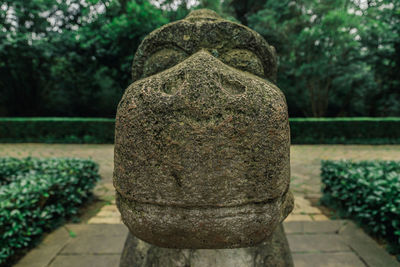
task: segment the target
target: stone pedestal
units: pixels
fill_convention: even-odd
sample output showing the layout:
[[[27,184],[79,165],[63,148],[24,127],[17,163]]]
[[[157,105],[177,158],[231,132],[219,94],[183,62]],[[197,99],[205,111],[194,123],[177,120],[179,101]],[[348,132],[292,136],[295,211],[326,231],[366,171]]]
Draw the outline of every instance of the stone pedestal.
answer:
[[[252,247],[232,249],[171,249],[158,247],[147,243],[135,237],[129,233],[126,240],[120,263],[120,267],[196,267],[254,267],[277,266],[288,267],[293,266],[293,262],[287,240],[281,224],[275,231],[271,240],[262,243],[256,246]]]

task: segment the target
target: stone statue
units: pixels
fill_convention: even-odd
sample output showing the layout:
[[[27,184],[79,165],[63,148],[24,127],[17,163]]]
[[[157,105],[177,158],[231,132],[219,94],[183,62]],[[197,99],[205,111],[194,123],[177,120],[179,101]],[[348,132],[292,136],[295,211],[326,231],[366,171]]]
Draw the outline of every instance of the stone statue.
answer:
[[[274,84],[277,68],[275,50],[258,34],[245,26],[225,20],[211,10],[197,10],[190,13],[185,19],[165,25],[149,34],[139,46],[134,59],[132,73],[134,83],[129,86],[119,103],[116,120],[114,175],[114,183],[117,193],[117,204],[124,222],[130,230],[121,260],[121,266],[214,266],[226,266],[217,263],[231,258],[235,262],[240,262],[238,258],[248,259],[251,264],[242,266],[291,266],[292,261],[281,223],[293,209],[293,196],[289,190],[290,174],[290,138],[287,107],[284,95]]]

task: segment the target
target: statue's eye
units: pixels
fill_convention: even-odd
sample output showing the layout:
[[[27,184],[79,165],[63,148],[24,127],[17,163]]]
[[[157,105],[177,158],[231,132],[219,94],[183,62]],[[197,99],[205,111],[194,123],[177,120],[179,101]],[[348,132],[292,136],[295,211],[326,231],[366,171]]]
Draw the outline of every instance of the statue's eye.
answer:
[[[184,51],[176,49],[169,48],[167,49],[163,49],[158,51],[150,56],[144,64],[143,77],[147,77],[165,70],[177,64],[186,59],[187,55]]]
[[[249,72],[261,77],[264,77],[264,70],[263,65],[261,61],[258,56],[257,56],[252,52],[248,50],[244,49],[233,49],[223,54],[220,58],[224,63],[241,70]]]

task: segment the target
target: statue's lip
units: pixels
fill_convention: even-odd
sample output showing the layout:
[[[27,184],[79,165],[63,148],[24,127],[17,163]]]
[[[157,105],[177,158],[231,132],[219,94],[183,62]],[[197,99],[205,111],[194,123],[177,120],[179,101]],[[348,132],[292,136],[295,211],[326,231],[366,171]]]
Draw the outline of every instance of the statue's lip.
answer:
[[[248,203],[240,206],[218,207],[213,206],[181,207],[166,205],[145,204],[125,199],[117,193],[116,201],[123,222],[129,229],[132,234],[144,241],[160,247],[180,249],[213,249],[246,247],[253,246],[260,243],[270,236],[277,225],[285,219],[292,209],[293,204],[293,200],[287,192],[282,199],[276,199],[276,202],[262,202]]]
[[[235,208],[249,206],[263,206],[270,205],[274,204],[280,199],[284,200],[288,192],[285,192],[284,194],[274,198],[268,199],[261,201],[249,201],[240,203],[224,204],[213,204],[205,205],[206,204],[199,205],[186,205],[178,203],[162,203],[151,201],[139,201],[132,198],[123,196],[120,192],[116,191],[117,196],[118,199],[122,199],[125,202],[131,202],[136,204],[143,205],[162,207],[174,208],[183,209],[189,209],[187,210],[194,209],[198,210],[200,209],[204,209]]]

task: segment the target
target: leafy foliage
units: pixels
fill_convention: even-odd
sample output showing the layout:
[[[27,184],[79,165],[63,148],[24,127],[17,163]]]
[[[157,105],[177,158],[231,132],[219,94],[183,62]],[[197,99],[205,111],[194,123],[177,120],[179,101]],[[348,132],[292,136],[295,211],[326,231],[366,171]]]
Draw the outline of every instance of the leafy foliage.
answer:
[[[322,203],[339,210],[346,216],[354,219],[362,226],[377,236],[385,238],[391,245],[391,251],[400,257],[400,162],[390,161],[365,161],[361,162],[341,161],[322,161],[321,173],[323,185],[323,192]]]
[[[399,78],[393,76],[384,84],[379,82],[378,77],[373,75],[373,71],[380,63],[371,61],[371,57],[381,60],[382,56],[375,56],[371,54],[387,52],[387,55],[395,56],[394,49],[399,38],[382,31],[393,27],[394,20],[389,21],[381,20],[380,16],[396,17],[398,21],[399,5],[381,10],[370,1],[368,7],[362,6],[357,1],[337,0],[330,0],[317,3],[313,0],[307,0],[297,1],[285,0],[283,1],[267,1],[263,9],[249,16],[249,26],[259,32],[276,47],[280,60],[278,84],[285,91],[292,114],[317,117],[332,116],[385,116],[398,114],[392,107],[391,112],[384,111],[376,103],[377,99],[370,98],[386,90],[384,86],[395,83],[392,87],[399,89]],[[394,93],[391,103],[396,107],[400,104]],[[392,59],[391,67],[399,71],[400,66],[395,64]],[[370,48],[372,40],[370,35],[381,38],[374,38],[374,48]],[[376,5],[382,6],[384,1],[375,1]],[[378,19],[381,27],[373,28],[377,23]]]
[[[32,244],[46,231],[53,229],[58,226],[67,218],[76,214],[80,205],[89,197],[94,186],[100,178],[97,164],[89,160],[71,159],[59,159],[55,158],[49,159],[39,159],[27,158],[23,159],[7,158],[0,158],[0,265],[5,263],[18,249],[26,248]]]
[[[370,105],[367,106],[368,112],[381,114],[387,116],[400,113],[400,80],[399,76],[400,70],[400,2],[389,0],[373,0],[368,2],[368,8],[363,10],[361,14],[362,24],[363,30],[359,32],[361,37],[360,41],[363,45],[365,55],[363,59],[367,65],[371,67],[370,72],[376,84],[375,90],[370,90],[367,95]]]
[[[281,0],[229,0],[221,1],[201,0],[197,1],[179,0],[73,0],[66,1],[50,0],[3,0],[0,6],[0,108],[0,116],[52,116],[85,117],[114,117],[117,104],[123,92],[131,81],[130,70],[133,56],[140,42],[146,34],[166,23],[183,18],[191,9],[205,7],[214,9],[228,19],[240,22],[256,30],[271,44],[275,46],[279,57],[278,86],[285,92],[291,117],[400,116],[400,1],[384,0],[359,1],[335,0],[320,1],[312,0]]]
[[[111,117],[115,115],[116,107],[123,92],[130,82],[130,68],[134,53],[142,38],[152,30],[168,22],[162,11],[146,1],[128,1],[124,4],[116,0],[73,0],[66,2],[54,0],[35,0],[27,2],[23,0],[7,0],[2,2],[0,12],[0,93],[2,97],[0,101],[0,115],[25,116],[47,115],[60,116],[95,116]]]

